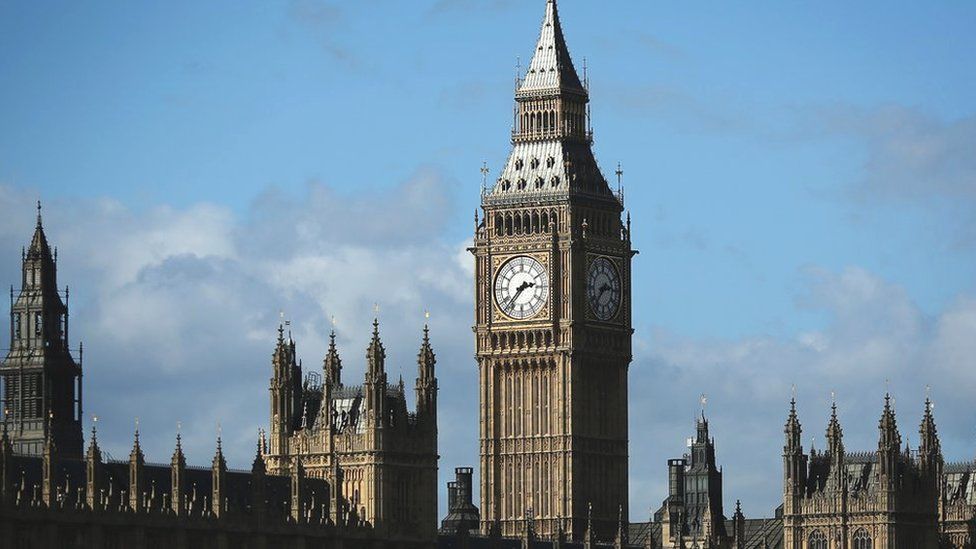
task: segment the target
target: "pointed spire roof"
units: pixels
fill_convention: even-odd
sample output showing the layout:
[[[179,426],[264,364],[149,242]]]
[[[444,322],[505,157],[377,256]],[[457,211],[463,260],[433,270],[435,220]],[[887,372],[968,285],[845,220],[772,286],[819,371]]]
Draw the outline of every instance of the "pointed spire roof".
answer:
[[[341,359],[338,353],[336,343],[336,334],[334,326],[330,333],[329,340],[329,345],[327,353],[323,363],[325,383],[331,387],[337,387],[341,386],[341,372],[342,368]]]
[[[373,373],[381,373],[383,369],[383,361],[385,358],[385,350],[381,341],[379,333],[379,325],[378,318],[374,318],[372,338],[367,350],[367,358],[371,372],[375,367],[378,371]]]
[[[802,428],[798,419],[796,407],[796,400],[794,396],[790,402],[790,410],[785,427],[786,441],[786,448],[801,451],[802,444],[801,440],[802,432]]]
[[[526,74],[518,89],[519,94],[557,93],[567,91],[586,95],[586,91],[574,67],[562,30],[556,0],[547,0],[545,12],[539,37],[533,57]]]
[[[212,463],[213,469],[226,470],[226,462],[222,450],[222,438],[220,434],[218,434],[216,442],[216,451]]]
[[[838,419],[836,402],[833,402],[831,408],[831,414],[827,429],[826,437],[828,442],[828,451],[832,454],[843,452],[843,444],[842,440],[843,436],[843,432]]]
[[[879,424],[880,437],[879,440],[879,449],[884,450],[892,450],[897,453],[901,448],[901,438],[897,426],[895,413],[891,403],[891,398],[890,393],[886,393],[885,398],[885,404]]]
[[[27,254],[28,258],[35,259],[40,258],[47,259],[51,259],[51,250],[47,241],[43,227],[41,211],[41,201],[37,202],[37,220],[35,230]]]
[[[263,433],[259,429],[257,440],[257,448],[255,457],[252,463],[252,473],[265,473],[266,471],[265,465],[262,453],[263,447]]]
[[[429,327],[427,323],[424,323],[422,343],[418,355],[418,364],[420,368],[420,382],[430,382],[433,375],[433,369],[436,362],[436,356],[431,346],[429,335]]]
[[[919,445],[920,454],[924,457],[935,457],[941,453],[941,447],[934,418],[932,411],[933,406],[931,401],[927,396],[925,403],[923,418],[920,427],[920,447]]]
[[[93,417],[93,421],[91,429],[91,436],[86,456],[89,461],[101,462],[101,454],[97,439],[97,417]],[[5,427],[4,431],[6,431]]]
[[[140,438],[139,423],[137,418],[136,422],[133,447],[130,453],[130,461],[140,463],[144,461],[144,455],[141,449]]]
[[[176,438],[176,444],[173,455],[171,460],[171,464],[185,467],[186,462],[182,447],[181,438],[181,434],[182,433],[178,432]]]

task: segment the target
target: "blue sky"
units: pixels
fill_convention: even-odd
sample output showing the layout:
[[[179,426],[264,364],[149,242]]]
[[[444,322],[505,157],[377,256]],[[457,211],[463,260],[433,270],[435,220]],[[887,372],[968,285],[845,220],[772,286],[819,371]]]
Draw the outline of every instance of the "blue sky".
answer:
[[[442,430],[442,475],[457,463],[474,464],[477,430],[469,404],[476,381],[471,355],[469,266],[463,252],[478,201],[482,160],[497,172],[507,153],[516,58],[526,65],[537,35],[544,2],[503,0],[220,2],[0,2],[0,251],[3,280],[17,281],[17,251],[30,235],[32,201],[41,196],[48,205],[50,236],[63,250],[62,278],[78,297],[74,328],[92,354],[88,410],[110,406],[117,419],[102,424],[122,455],[133,415],[158,428],[157,452],[169,452],[173,395],[153,393],[164,382],[197,396],[194,376],[218,385],[213,406],[182,412],[198,418],[199,462],[209,460],[211,424],[220,417],[240,434],[239,460],[248,459],[253,429],[267,421],[263,388],[277,310],[287,309],[309,365],[322,357],[327,318],[338,315],[352,362],[362,356],[372,301],[381,301],[389,335],[409,376],[423,307],[434,309],[435,345],[440,331],[443,398],[453,413]],[[700,3],[562,0],[562,21],[578,68],[588,58],[597,156],[608,176],[621,161],[639,256],[635,259],[635,361],[632,372],[632,520],[664,498],[664,459],[680,453],[701,393],[708,392],[729,498],[742,497],[748,515],[768,514],[779,496],[779,475],[762,475],[778,463],[780,429],[790,385],[796,382],[811,433],[821,433],[831,388],[850,415],[849,446],[870,448],[885,378],[906,403],[903,432],[915,429],[924,385],[932,384],[949,458],[976,455],[973,414],[964,396],[976,383],[966,367],[976,324],[976,104],[976,73],[971,69],[976,5],[959,2]],[[246,363],[250,380],[229,382]],[[115,389],[133,394],[102,405]]]

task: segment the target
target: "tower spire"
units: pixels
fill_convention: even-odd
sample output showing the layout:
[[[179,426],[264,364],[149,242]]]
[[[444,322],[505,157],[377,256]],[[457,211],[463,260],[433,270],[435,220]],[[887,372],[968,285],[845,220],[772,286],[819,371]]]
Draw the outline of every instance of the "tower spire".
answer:
[[[342,366],[341,359],[337,350],[336,342],[335,321],[333,316],[333,326],[330,333],[328,350],[323,365],[325,383],[332,388],[340,387],[342,385],[341,380],[341,374]]]
[[[586,95],[586,91],[574,66],[562,30],[557,4],[556,0],[548,0],[546,6],[545,12],[535,51],[524,78],[518,90],[519,95],[542,92],[555,92],[566,91]]]

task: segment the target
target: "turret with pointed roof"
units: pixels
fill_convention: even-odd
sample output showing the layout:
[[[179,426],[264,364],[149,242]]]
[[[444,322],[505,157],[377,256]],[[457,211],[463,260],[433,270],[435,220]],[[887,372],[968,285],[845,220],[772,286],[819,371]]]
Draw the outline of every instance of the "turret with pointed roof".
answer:
[[[57,286],[57,261],[47,240],[38,202],[37,221],[29,247],[22,253],[22,274],[21,289],[16,298],[11,287],[9,352],[0,366],[1,385],[6,389],[3,399],[10,412],[11,440],[16,453],[37,456],[41,454],[49,428],[63,458],[82,460],[84,450],[82,436],[82,389],[81,366],[75,362],[68,348],[68,325],[67,288],[62,293]],[[52,413],[55,419],[46,421]]]
[[[342,386],[341,376],[342,364],[336,345],[336,333],[334,328],[330,333],[328,350],[325,358],[323,362],[324,383],[334,389]]]
[[[932,410],[932,403],[930,399],[926,398],[924,406],[923,418],[920,425],[919,436],[920,434],[919,454],[920,464],[922,468],[937,475],[941,474],[941,468],[943,460],[942,455],[941,446]]]
[[[182,446],[182,441],[181,434],[177,432],[175,449],[171,459],[170,471],[171,483],[170,503],[172,512],[177,515],[181,515],[185,513],[186,507],[186,461]]]
[[[416,396],[418,417],[424,420],[437,416],[437,393],[438,389],[435,369],[436,363],[436,357],[430,342],[428,325],[426,323],[423,330],[423,337],[420,349],[418,353],[418,376],[416,380]]]

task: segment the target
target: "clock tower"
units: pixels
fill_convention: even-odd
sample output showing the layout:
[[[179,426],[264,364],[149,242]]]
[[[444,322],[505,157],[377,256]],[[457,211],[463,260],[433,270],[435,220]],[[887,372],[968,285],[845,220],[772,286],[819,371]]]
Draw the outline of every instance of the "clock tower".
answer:
[[[560,25],[556,0],[548,0],[538,43],[526,75],[517,81],[515,118],[510,155],[495,184],[482,193],[483,218],[477,218],[473,252],[476,258],[476,344],[480,381],[481,528],[486,534],[496,529],[504,536],[521,535],[530,521],[541,536],[563,533],[576,541],[588,536],[604,540],[614,539],[620,520],[626,520],[628,503],[628,369],[631,358],[631,247],[629,221],[623,222],[623,193],[613,191],[599,168],[592,151],[592,133],[589,128],[588,87],[575,70]]]

